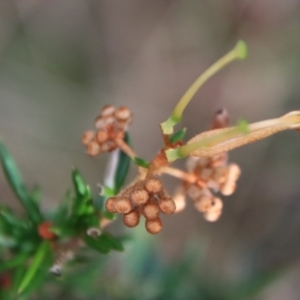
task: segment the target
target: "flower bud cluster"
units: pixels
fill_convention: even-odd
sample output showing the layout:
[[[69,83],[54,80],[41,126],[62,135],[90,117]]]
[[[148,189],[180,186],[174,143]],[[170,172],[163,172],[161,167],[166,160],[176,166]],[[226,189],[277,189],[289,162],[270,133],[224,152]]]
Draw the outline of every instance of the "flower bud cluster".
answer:
[[[103,152],[109,152],[114,150],[118,147],[117,143],[117,139],[123,139],[128,127],[132,120],[132,114],[130,110],[126,107],[122,107],[116,108],[110,105],[105,105],[101,111],[99,116],[95,120],[95,125],[96,131],[89,130],[85,132],[82,136],[82,142],[86,147],[88,155],[92,156],[96,156]]]
[[[142,215],[146,218],[145,226],[147,231],[152,234],[155,234],[161,231],[162,227],[162,222],[159,216],[161,213],[168,214],[172,214],[176,211],[176,206],[173,200],[165,190],[160,180],[154,177],[145,180],[139,181],[132,186],[126,189],[117,196],[108,198],[106,202],[106,210],[112,213],[119,213],[123,214],[123,221],[126,226],[130,227],[134,227],[138,225],[140,220],[140,216]]]
[[[223,153],[210,157],[189,157],[186,165],[188,173],[193,175],[195,179],[194,183],[184,182],[182,187],[178,191],[174,198],[177,199],[181,199],[184,192],[191,198],[193,199],[195,207],[199,212],[203,213],[206,220],[211,221],[215,221],[221,216],[223,205],[222,200],[214,195],[213,193],[221,193],[222,195],[229,196],[236,190],[236,182],[239,177],[241,172],[239,166],[236,164],[228,163],[228,153]],[[225,109],[221,109],[216,112],[212,122],[211,129],[216,129],[228,127],[229,123],[229,116]]]
[[[236,190],[236,182],[239,177],[241,172],[239,166],[235,164],[228,164],[228,158],[226,153],[225,153],[209,158],[198,158],[190,157],[187,162],[187,166],[188,172],[193,174],[197,178],[195,183],[185,183],[184,186],[188,195],[193,199],[196,209],[204,214],[205,219],[209,221],[216,221],[221,215],[223,204],[221,199],[213,195],[213,192],[219,192],[226,196],[230,195]]]

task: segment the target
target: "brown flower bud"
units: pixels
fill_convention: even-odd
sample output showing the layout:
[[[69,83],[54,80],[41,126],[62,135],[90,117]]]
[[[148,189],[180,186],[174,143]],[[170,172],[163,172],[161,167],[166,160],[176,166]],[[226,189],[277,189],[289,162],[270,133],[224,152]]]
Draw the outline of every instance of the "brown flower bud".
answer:
[[[172,214],[176,211],[176,207],[175,203],[172,198],[164,198],[159,201],[159,209],[165,214]]]
[[[133,202],[133,203],[137,205],[141,205],[146,204],[149,199],[149,195],[147,191],[143,189],[136,189],[138,190],[134,190],[131,195],[131,199]]]
[[[146,181],[145,186],[146,190],[150,193],[157,193],[161,191],[162,189],[162,183],[156,178],[150,178],[150,179]]]
[[[111,105],[106,105],[102,108],[100,116],[101,115],[103,117],[111,116],[115,111],[115,107],[114,107]]]
[[[126,226],[130,227],[134,227],[138,225],[140,220],[140,216],[138,212],[135,210],[132,211],[128,213],[123,215],[123,221]]]
[[[156,219],[159,215],[159,208],[157,204],[153,201],[152,201],[148,203],[147,203],[143,209],[143,214],[145,218],[151,220]]]
[[[102,129],[104,129],[106,127],[106,123],[104,118],[100,116],[97,116],[94,122],[95,128],[99,130]]]
[[[196,209],[200,212],[205,212],[209,210],[211,208],[212,204],[212,198],[207,196],[201,196],[194,204]]]
[[[108,138],[108,136],[107,132],[103,130],[99,130],[96,135],[96,138],[99,144],[102,144],[106,142]]]
[[[236,181],[239,177],[241,173],[240,167],[236,164],[230,164],[228,167],[228,180],[232,181]]]
[[[229,126],[229,117],[228,112],[224,109],[219,109],[215,114],[211,127],[211,129],[215,129],[224,128]]]
[[[202,168],[200,175],[202,180],[207,181],[211,178],[213,173],[213,169],[209,168],[204,168],[203,170]]]
[[[185,208],[186,204],[186,198],[185,191],[182,186],[178,186],[180,187],[176,188],[175,192],[173,196],[173,199],[175,203],[176,209],[176,213],[180,212]]]
[[[121,197],[116,199],[118,200],[115,203],[115,208],[118,213],[127,213],[131,211],[133,207],[132,208],[132,204],[129,198]]]
[[[153,220],[146,220],[145,225],[147,231],[152,234],[155,234],[161,231],[162,227],[162,222],[160,218],[157,218]]]
[[[82,144],[87,145],[94,139],[95,135],[96,134],[92,131],[90,130],[88,131],[87,131],[83,133],[81,141],[82,141]]]
[[[118,121],[127,121],[131,118],[131,114],[130,110],[126,107],[122,107],[118,108],[115,112],[115,116]]]
[[[222,210],[223,206],[223,203],[221,199],[217,197],[215,197],[214,199],[213,197],[212,204],[212,205],[210,209],[213,210]]]
[[[209,211],[205,212],[204,217],[207,221],[211,222],[215,222],[216,221],[220,218],[222,211],[223,210],[215,210],[211,209],[213,210],[207,210]]]
[[[235,181],[232,181],[228,180],[221,186],[220,191],[223,195],[228,196],[233,194],[236,188],[236,184]]]
[[[105,207],[107,211],[112,213],[116,213],[117,211],[115,207],[115,206],[117,199],[116,197],[111,197],[107,199],[105,203]]]
[[[87,146],[87,153],[88,155],[93,157],[99,155],[101,151],[100,146],[96,141],[91,141]]]

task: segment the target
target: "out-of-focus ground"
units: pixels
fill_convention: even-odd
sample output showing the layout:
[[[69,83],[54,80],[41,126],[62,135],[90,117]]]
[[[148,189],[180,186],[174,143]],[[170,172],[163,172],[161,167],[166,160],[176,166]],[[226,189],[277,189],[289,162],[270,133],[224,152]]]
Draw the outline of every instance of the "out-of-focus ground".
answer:
[[[198,75],[217,59],[231,49],[238,39],[244,39],[249,47],[249,58],[243,62],[235,62],[210,80],[198,93],[186,110],[182,124],[188,128],[188,138],[206,129],[215,110],[221,107],[227,107],[234,124],[240,117],[252,122],[279,116],[291,110],[299,109],[300,85],[300,0],[204,0],[200,1],[86,0],[52,0],[0,1],[0,135],[16,159],[29,186],[38,183],[43,189],[46,210],[60,201],[70,183],[70,170],[74,165],[80,169],[97,193],[96,183],[101,182],[107,155],[94,159],[86,156],[80,142],[81,132],[92,127],[93,119],[104,104],[127,105],[134,112],[134,120],[130,131],[136,152],[142,157],[150,160],[162,144],[158,124],[166,119],[177,101]],[[289,267],[285,275],[267,289],[259,299],[299,299],[300,215],[300,132],[284,132],[261,142],[233,151],[230,158],[241,166],[243,172],[234,195],[225,199],[224,213],[217,223],[207,223],[191,205],[179,215],[164,218],[164,230],[156,239],[160,241],[162,256],[169,260],[176,259],[187,241],[197,235],[208,247],[205,259],[206,266],[220,278],[233,279],[242,278],[253,269],[270,269],[280,267]],[[15,199],[0,173],[1,200],[14,205]],[[170,190],[176,185],[176,179],[165,178]]]

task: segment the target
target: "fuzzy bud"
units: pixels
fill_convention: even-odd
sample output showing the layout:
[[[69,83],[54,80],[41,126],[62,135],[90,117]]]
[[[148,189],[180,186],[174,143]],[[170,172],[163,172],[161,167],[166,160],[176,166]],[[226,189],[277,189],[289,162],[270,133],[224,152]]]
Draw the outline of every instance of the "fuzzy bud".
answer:
[[[200,212],[205,212],[209,210],[211,208],[212,204],[212,198],[207,196],[201,196],[194,204],[196,209]]]
[[[149,195],[147,191],[143,189],[138,189],[134,191],[133,192],[131,195],[131,199],[135,205],[141,205],[146,204],[149,199]]]
[[[157,204],[153,201],[145,205],[145,207],[143,209],[143,213],[144,217],[148,220],[152,220],[158,218],[159,214],[159,208]]]
[[[96,134],[92,131],[90,130],[88,131],[87,131],[83,133],[81,141],[82,141],[82,144],[87,145],[94,139],[95,135]]]
[[[138,212],[135,210],[132,211],[128,213],[123,215],[123,221],[126,226],[130,227],[134,227],[138,225],[140,220],[140,216]]]
[[[152,178],[148,180],[147,180],[145,184],[145,187],[148,192],[151,193],[155,194],[160,192],[162,189],[162,183],[156,178]]]
[[[175,203],[172,198],[164,198],[166,199],[161,199],[159,202],[159,209],[165,214],[172,214],[176,211],[176,207]]]
[[[126,107],[122,107],[118,108],[115,112],[115,116],[118,121],[126,121],[130,120],[131,116],[131,114],[130,110]]]
[[[223,210],[207,210],[209,211],[205,212],[204,217],[207,221],[211,222],[215,222],[216,221],[220,218],[222,211]]]
[[[235,181],[231,181],[227,180],[221,187],[220,191],[223,195],[228,196],[232,195],[234,192],[236,188],[236,184]]]
[[[129,198],[121,197],[116,199],[118,200],[115,203],[115,208],[118,213],[127,213],[131,211],[133,207],[132,208],[132,204]]]
[[[100,146],[96,141],[91,141],[87,146],[87,154],[90,156],[94,157],[100,154],[101,151]]]
[[[115,111],[115,107],[114,107],[111,105],[106,105],[102,108],[101,113],[101,117],[107,117],[112,115]]]
[[[175,191],[174,196],[173,194],[173,199],[175,203],[176,209],[176,213],[180,212],[185,209],[186,203],[186,197],[184,189],[182,187],[178,187]]]
[[[108,136],[107,132],[103,130],[99,130],[96,135],[96,138],[99,144],[102,144],[106,142],[108,138]]]
[[[107,211],[112,213],[116,213],[117,211],[115,207],[115,206],[117,199],[118,198],[112,197],[111,197],[107,199],[105,203],[105,207]]]
[[[157,218],[153,220],[146,220],[145,225],[147,231],[152,234],[156,234],[162,230],[162,222],[160,218]]]

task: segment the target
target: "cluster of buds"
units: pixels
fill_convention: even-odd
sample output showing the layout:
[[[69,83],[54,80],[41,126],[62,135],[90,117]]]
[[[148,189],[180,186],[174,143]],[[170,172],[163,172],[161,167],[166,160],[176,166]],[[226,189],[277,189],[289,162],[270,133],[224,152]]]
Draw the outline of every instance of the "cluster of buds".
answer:
[[[154,177],[145,180],[139,181],[132,186],[126,189],[117,196],[115,197],[108,198],[106,202],[106,210],[113,213],[119,213],[123,214],[123,221],[126,226],[130,227],[134,227],[138,225],[140,220],[140,216],[142,215],[146,218],[145,226],[148,232],[152,234],[158,233],[162,228],[162,222],[159,216],[161,212],[165,214],[173,214],[176,209],[175,203],[165,190],[160,180]]]
[[[122,107],[116,108],[111,105],[105,105],[101,111],[99,116],[95,120],[95,125],[96,131],[91,130],[84,132],[82,138],[82,142],[86,147],[88,155],[92,156],[96,156],[103,152],[109,152],[115,150],[118,146],[118,141],[123,140],[125,132],[127,131],[128,127],[132,120],[132,114],[130,110],[126,107]]]
[[[187,161],[187,165],[186,165],[188,173],[193,175],[195,179],[193,182],[184,181],[182,187],[177,192],[175,196],[174,195],[175,200],[180,199],[182,203],[182,195],[186,193],[192,199],[197,210],[204,214],[205,219],[209,221],[215,221],[221,216],[223,205],[222,200],[214,195],[214,193],[221,193],[222,195],[229,196],[236,190],[236,182],[239,177],[241,172],[239,166],[236,164],[228,164],[228,153],[223,153],[210,157],[196,157],[190,156]],[[221,108],[216,114],[213,120],[211,128],[213,130],[228,127],[229,123],[229,118],[227,112]]]
[[[236,182],[240,175],[240,169],[238,165],[234,164],[228,164],[227,153],[208,158],[199,158],[189,157],[187,164],[188,172],[194,174],[197,179],[196,179],[195,183],[184,183],[185,190],[189,196],[193,199],[196,209],[204,214],[205,219],[209,221],[215,221],[221,216],[223,205],[222,200],[214,195],[213,192],[219,192],[222,194],[227,196],[232,194],[236,188]]]

